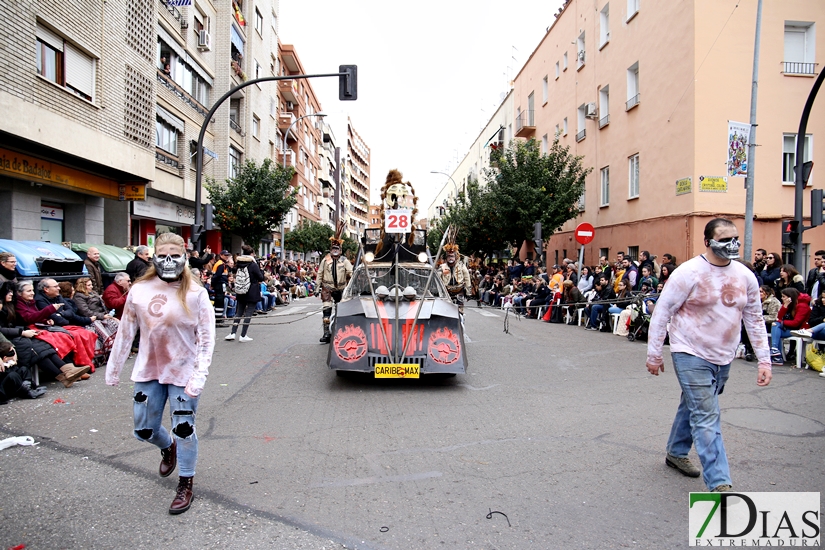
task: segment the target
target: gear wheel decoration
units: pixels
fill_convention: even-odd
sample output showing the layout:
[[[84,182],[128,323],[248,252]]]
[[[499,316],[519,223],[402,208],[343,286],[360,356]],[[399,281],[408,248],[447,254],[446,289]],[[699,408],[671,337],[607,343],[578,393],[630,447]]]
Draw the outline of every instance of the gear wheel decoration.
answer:
[[[458,361],[461,356],[461,348],[458,336],[450,328],[444,327],[433,332],[429,338],[428,347],[428,352],[431,359],[437,363],[445,365],[450,365]]]
[[[360,327],[351,324],[341,329],[337,330],[333,343],[335,352],[339,359],[346,362],[356,362],[365,356],[367,352],[367,342],[366,335]]]

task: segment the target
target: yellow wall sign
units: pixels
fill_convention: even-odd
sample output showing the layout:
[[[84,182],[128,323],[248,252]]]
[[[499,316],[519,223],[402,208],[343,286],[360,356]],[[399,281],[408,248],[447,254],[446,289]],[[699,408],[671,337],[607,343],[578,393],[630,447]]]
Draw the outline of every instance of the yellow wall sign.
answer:
[[[116,200],[145,200],[145,183],[123,183],[31,156],[0,148],[0,174],[57,187]]]
[[[703,176],[699,176],[699,192],[711,192],[724,193],[728,191],[727,182],[727,177]]]
[[[692,192],[692,180],[691,176],[686,178],[683,178],[676,181],[676,195],[688,194]]]

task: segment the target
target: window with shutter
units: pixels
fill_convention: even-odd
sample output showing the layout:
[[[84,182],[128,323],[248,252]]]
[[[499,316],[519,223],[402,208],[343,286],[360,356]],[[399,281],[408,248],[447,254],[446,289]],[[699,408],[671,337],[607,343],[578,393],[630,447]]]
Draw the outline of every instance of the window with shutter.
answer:
[[[77,93],[89,101],[93,100],[94,93],[95,61],[90,57],[69,43],[66,43],[64,52],[66,73],[66,86],[70,88]]]

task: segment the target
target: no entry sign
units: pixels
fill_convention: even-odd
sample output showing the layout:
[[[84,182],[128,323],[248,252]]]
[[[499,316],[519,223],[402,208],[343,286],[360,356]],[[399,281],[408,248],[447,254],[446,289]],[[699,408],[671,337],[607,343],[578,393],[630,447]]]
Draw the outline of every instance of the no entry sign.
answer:
[[[586,245],[593,241],[595,236],[595,232],[594,228],[591,224],[587,223],[580,223],[576,228],[575,233],[575,237],[577,242],[582,245]]]

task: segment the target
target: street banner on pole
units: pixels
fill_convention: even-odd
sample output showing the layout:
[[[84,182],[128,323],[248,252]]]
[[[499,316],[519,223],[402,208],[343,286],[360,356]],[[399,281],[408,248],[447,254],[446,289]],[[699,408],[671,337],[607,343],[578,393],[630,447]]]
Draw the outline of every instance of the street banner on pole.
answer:
[[[728,176],[746,176],[748,164],[748,147],[751,125],[747,123],[728,121],[728,155],[727,159],[728,171]]]

